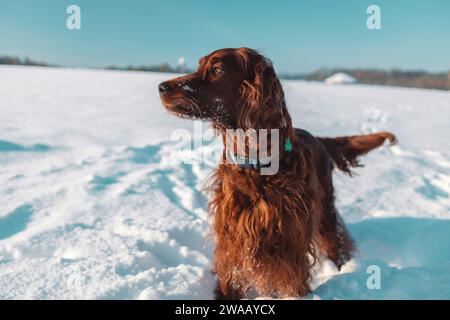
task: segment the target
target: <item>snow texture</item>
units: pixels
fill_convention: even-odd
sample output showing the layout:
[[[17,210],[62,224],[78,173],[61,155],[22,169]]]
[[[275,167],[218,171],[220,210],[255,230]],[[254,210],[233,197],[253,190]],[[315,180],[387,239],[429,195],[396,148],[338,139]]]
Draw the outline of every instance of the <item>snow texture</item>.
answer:
[[[0,271],[0,299],[212,299],[215,280],[210,271],[214,241],[209,232],[210,221],[206,213],[206,199],[201,190],[215,164],[201,162],[201,145],[189,154],[195,161],[189,165],[178,161],[186,157],[186,151],[178,151],[170,137],[174,129],[184,128],[192,132],[193,122],[176,118],[166,113],[159,100],[157,84],[173,75],[130,72],[2,66],[0,70]],[[284,85],[294,124],[320,136],[334,136],[389,130],[397,133],[400,143],[397,147],[376,150],[362,160],[366,167],[358,169],[354,179],[336,172],[337,205],[359,247],[358,255],[339,272],[327,259],[317,266],[313,284],[316,289],[306,298],[313,299],[410,299],[450,298],[450,92],[359,85],[337,86],[288,80]],[[370,290],[366,285],[369,265],[377,265],[381,271],[381,290]]]

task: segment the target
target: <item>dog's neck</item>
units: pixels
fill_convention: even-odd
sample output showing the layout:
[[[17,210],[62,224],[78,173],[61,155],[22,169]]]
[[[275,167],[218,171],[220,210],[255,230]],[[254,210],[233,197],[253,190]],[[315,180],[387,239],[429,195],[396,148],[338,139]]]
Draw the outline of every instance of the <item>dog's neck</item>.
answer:
[[[244,169],[259,170],[271,167],[276,160],[279,164],[285,161],[288,156],[295,152],[297,138],[292,128],[278,129],[275,137],[267,136],[266,132],[254,132],[251,135],[237,136],[234,131],[222,131],[222,139],[224,147],[224,153],[223,158],[224,163],[236,165],[240,168]]]

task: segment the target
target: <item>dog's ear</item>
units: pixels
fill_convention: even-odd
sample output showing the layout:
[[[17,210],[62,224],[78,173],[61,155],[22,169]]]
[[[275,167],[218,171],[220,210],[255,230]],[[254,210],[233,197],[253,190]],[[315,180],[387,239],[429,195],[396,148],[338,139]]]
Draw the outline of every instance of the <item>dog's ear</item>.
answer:
[[[241,102],[238,118],[238,128],[246,129],[280,129],[286,127],[290,120],[287,113],[283,88],[275,72],[271,62],[260,55],[259,61],[252,65],[251,60],[247,65],[250,80],[243,80],[240,88]]]

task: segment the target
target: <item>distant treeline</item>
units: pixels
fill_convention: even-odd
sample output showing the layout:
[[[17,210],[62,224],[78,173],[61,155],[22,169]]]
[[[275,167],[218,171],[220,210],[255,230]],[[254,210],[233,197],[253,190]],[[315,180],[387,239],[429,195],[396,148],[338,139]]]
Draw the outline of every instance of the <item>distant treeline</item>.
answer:
[[[26,57],[22,59],[18,57],[6,56],[0,56],[0,66],[1,64],[8,65],[19,65],[38,66],[46,66],[44,67],[52,66],[56,66],[54,65],[50,65],[46,63],[34,61]]]
[[[357,80],[359,83],[392,86],[412,87],[432,89],[450,90],[450,71],[446,73],[430,73],[423,71],[413,71],[391,70],[387,71],[368,69],[323,69],[307,74],[279,74],[282,79],[298,79],[314,81],[323,81],[330,76],[336,73],[341,72],[347,73]],[[141,71],[146,72],[188,73],[192,70],[182,70],[172,67],[166,63],[150,66],[129,66],[125,67],[111,66],[106,67],[105,69],[112,70]],[[0,56],[0,64],[16,65],[45,66],[57,67],[57,65],[52,65],[41,62],[37,62],[28,58],[22,58],[7,56]]]
[[[182,71],[176,68],[172,68],[169,64],[163,63],[165,64],[161,64],[153,66],[128,66],[126,67],[110,66],[100,69],[114,70],[133,71],[159,72],[175,73]],[[0,56],[0,65],[19,65],[34,66],[55,67],[59,67],[61,66],[46,63],[42,62],[38,62],[26,57],[24,58],[9,56]]]
[[[178,68],[172,68],[169,64],[165,63],[161,64],[152,66],[129,66],[125,67],[109,66],[105,68],[108,70],[115,70],[134,71],[155,72],[177,73],[179,73],[183,71]],[[189,71],[184,71],[187,72],[191,72]]]
[[[450,90],[450,71],[446,73],[430,73],[423,71],[411,71],[393,70],[385,71],[381,70],[361,69],[323,69],[304,75],[284,75],[283,79],[301,79],[313,81],[323,81],[327,78],[336,73],[341,72],[347,73],[358,81],[358,83],[392,86],[412,87],[432,89]]]

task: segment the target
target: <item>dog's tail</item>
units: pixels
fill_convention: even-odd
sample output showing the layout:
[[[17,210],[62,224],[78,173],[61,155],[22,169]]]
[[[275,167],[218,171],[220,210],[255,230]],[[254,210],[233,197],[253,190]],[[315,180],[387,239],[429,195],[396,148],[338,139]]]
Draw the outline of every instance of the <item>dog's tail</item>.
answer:
[[[319,138],[328,153],[332,159],[337,168],[350,175],[352,175],[351,167],[356,167],[361,166],[358,159],[359,156],[363,155],[380,146],[387,140],[393,145],[397,143],[397,139],[395,135],[389,132],[381,132],[372,134],[353,136],[330,138]]]

